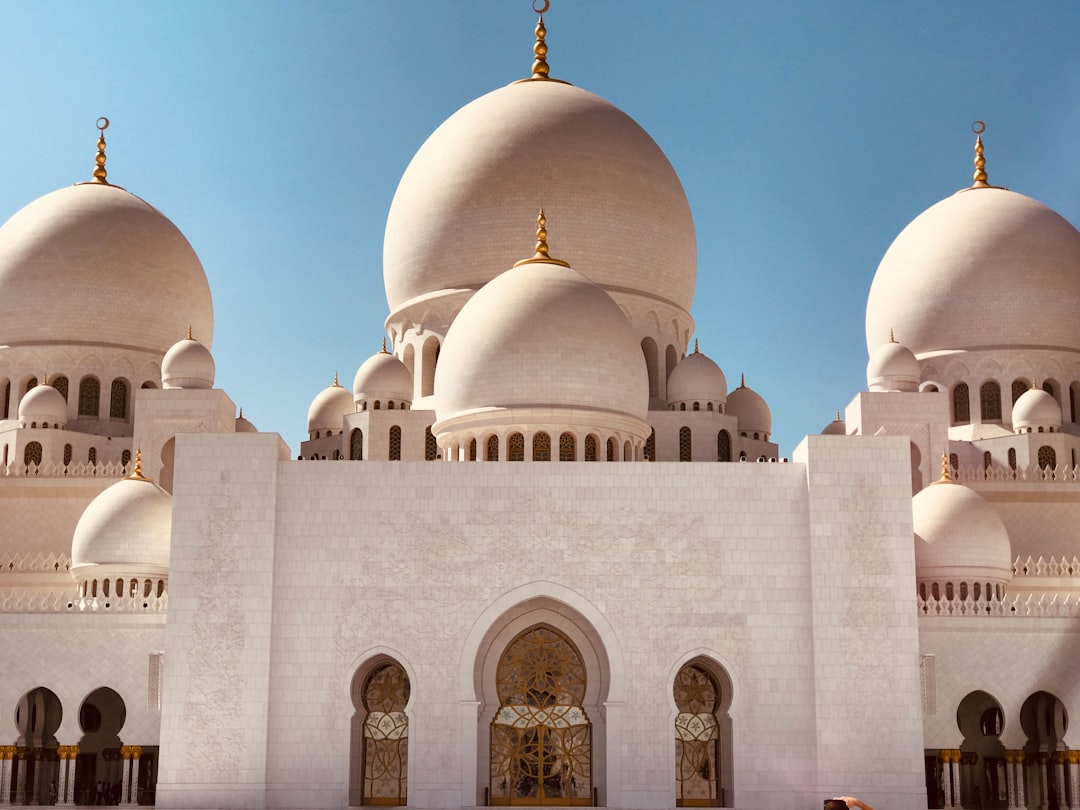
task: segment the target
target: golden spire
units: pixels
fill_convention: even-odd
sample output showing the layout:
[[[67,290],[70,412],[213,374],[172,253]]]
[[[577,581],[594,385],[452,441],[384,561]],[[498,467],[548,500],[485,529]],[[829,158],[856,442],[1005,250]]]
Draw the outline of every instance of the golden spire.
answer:
[[[382,341],[380,353],[384,354],[388,353],[386,346],[386,340],[385,335],[382,339]]]
[[[946,452],[943,450],[941,460],[941,478],[936,483],[957,483],[951,476],[949,458]]]
[[[339,372],[335,371],[332,388],[333,387],[341,387],[339,381],[338,373]]]
[[[698,339],[695,338],[695,343],[694,354],[698,354],[699,352],[699,343]]]
[[[985,122],[979,120],[972,123],[972,132],[978,136],[974,147],[976,156],[974,160],[975,171],[973,177],[974,182],[971,188],[986,188],[990,187],[988,183],[988,176],[985,170],[986,161],[984,155],[984,148],[981,139],[981,134],[985,131],[986,127]]]
[[[145,478],[142,471],[141,462],[141,448],[137,448],[135,458],[134,472],[128,477],[133,480],[139,480],[148,481],[149,479]]]
[[[242,406],[240,406],[239,411],[239,417],[237,417],[241,419],[244,418],[243,415],[243,411]]]
[[[840,420],[841,422],[841,416],[839,408],[838,410],[837,408],[835,421],[839,422]]]
[[[528,259],[524,259],[515,263],[514,267],[530,263],[540,262],[558,265],[565,267],[571,267],[568,263],[564,261],[550,257],[547,241],[546,218],[543,208],[541,208],[537,220],[537,241],[534,256]]]
[[[532,9],[540,15],[535,30],[536,40],[534,46],[535,60],[532,67],[532,79],[549,80],[549,66],[546,59],[548,49],[546,43],[546,28],[544,24],[543,15],[550,7],[550,0],[534,0]]]
[[[190,324],[188,325],[187,334],[187,340],[193,340],[193,337],[192,328]]]
[[[745,373],[742,373],[741,375],[740,388],[744,388],[746,387],[745,380]]]
[[[895,339],[894,332],[892,328],[890,328],[890,334],[889,343],[894,343],[898,342]]]
[[[1038,389],[1037,381],[1036,377],[1033,377],[1032,380],[1031,388],[1034,389]]]
[[[105,167],[106,161],[104,131],[109,127],[109,119],[103,116],[97,120],[96,125],[99,130],[99,138],[97,142],[97,154],[95,159],[96,167],[93,172],[93,179],[91,182],[102,184],[108,184],[107,179],[107,172]]]

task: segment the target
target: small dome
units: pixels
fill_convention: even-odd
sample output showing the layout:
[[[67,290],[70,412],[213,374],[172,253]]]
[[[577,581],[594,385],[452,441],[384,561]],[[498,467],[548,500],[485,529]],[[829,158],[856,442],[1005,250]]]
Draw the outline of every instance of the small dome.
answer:
[[[984,583],[1007,584],[1012,574],[1012,552],[1008,533],[999,515],[982,496],[962,484],[944,478],[920,491],[913,499],[913,524],[915,536],[916,575],[919,582],[936,583]]]
[[[21,209],[0,228],[0,345],[16,346],[37,343],[107,344],[151,351],[160,357],[189,324],[209,343],[213,327],[211,295],[204,271],[189,243],[173,223],[147,202],[119,187],[100,183],[80,183],[45,195]]]
[[[167,573],[170,551],[172,502],[168,493],[151,481],[142,477],[138,467],[135,474],[110,486],[91,501],[77,523],[73,536],[71,573],[79,580],[93,578],[90,569],[96,566],[108,566],[109,571],[126,571],[130,573],[159,575]]]
[[[1029,429],[1033,430],[1044,429],[1060,430],[1062,423],[1062,414],[1060,406],[1055,398],[1049,392],[1034,386],[1017,398],[1012,410],[1012,424],[1015,432],[1022,432]]]
[[[846,425],[838,410],[835,420],[830,423],[821,431],[821,435],[846,435]]]
[[[216,368],[211,352],[200,342],[192,338],[190,332],[188,337],[172,345],[165,355],[162,362],[162,384],[164,389],[209,389],[213,387]]]
[[[238,416],[235,421],[235,427],[234,429],[236,433],[255,433],[259,432],[257,428],[254,424],[244,417],[242,407]]]
[[[991,350],[1000,352],[1000,347],[1080,351],[1080,333],[1073,324],[1080,306],[1080,234],[1069,222],[1040,202],[1002,188],[977,188],[960,191],[924,211],[899,234],[881,261],[869,293],[866,312],[866,336],[868,352],[883,344],[892,328],[920,359],[931,352]]]
[[[766,440],[771,432],[771,412],[766,402],[757,392],[746,386],[744,377],[739,387],[728,394],[727,402],[727,413],[737,418],[739,432],[756,432],[763,433]]]
[[[66,426],[67,420],[67,403],[62,394],[50,385],[43,383],[34,387],[21,399],[18,409],[18,419],[28,426],[34,423],[44,427],[58,425],[62,427]]]
[[[913,392],[918,390],[921,374],[919,363],[912,351],[902,344],[895,341],[890,332],[890,341],[881,345],[871,354],[866,373],[867,377],[868,390],[872,392],[893,391]]]
[[[644,357],[627,317],[603,289],[569,267],[543,261],[531,261],[515,267],[492,280],[465,304],[445,338],[435,376],[436,435],[452,419],[474,431],[512,419],[521,423],[596,427],[626,432],[643,440],[647,434],[648,380]]]
[[[727,402],[727,382],[725,376],[719,366],[705,354],[700,353],[695,342],[695,351],[683,359],[672,372],[667,381],[667,399],[670,404],[686,403],[689,407],[692,402],[707,403],[721,404]]]
[[[403,402],[411,405],[413,397],[413,380],[408,368],[393,354],[386,351],[385,340],[382,350],[366,360],[357,371],[353,383],[353,401],[359,406],[371,402],[380,401]]]
[[[348,390],[341,386],[335,373],[334,383],[322,391],[314,398],[309,408],[307,419],[307,429],[313,438],[315,433],[330,430],[343,431],[343,420],[346,415],[354,412],[355,408],[353,399]]]

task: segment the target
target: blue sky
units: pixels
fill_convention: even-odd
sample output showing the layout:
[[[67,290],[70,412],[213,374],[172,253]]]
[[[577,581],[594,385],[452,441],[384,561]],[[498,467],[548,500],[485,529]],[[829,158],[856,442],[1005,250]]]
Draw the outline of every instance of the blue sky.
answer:
[[[974,119],[985,119],[989,181],[1038,198],[1078,225],[1080,216],[1080,2],[774,2],[553,0],[546,20],[552,74],[598,94],[622,108],[652,134],[683,180],[698,230],[699,273],[694,309],[702,349],[721,365],[733,387],[742,375],[772,406],[775,439],[787,456],[805,433],[818,432],[865,384],[864,302],[878,262],[897,233],[923,209],[971,182]],[[529,74],[535,17],[527,0],[353,0],[349,2],[46,2],[5,4],[0,68],[6,149],[0,220],[46,192],[91,177],[98,115],[110,117],[108,179],[147,199],[178,224],[202,259],[214,296],[217,381],[260,429],[279,432],[297,453],[311,399],[338,373],[347,387],[360,363],[379,348],[387,312],[381,269],[383,228],[394,190],[413,153],[442,121],[473,98]]]

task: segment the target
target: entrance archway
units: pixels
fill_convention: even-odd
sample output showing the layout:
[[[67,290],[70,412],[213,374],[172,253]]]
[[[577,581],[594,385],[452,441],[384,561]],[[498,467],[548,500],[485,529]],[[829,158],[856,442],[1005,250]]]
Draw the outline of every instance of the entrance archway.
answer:
[[[55,804],[58,788],[59,766],[58,745],[55,734],[62,720],[62,706],[58,697],[49,689],[39,686],[26,693],[20,700],[15,712],[15,721],[19,734],[15,743],[17,752],[12,764],[10,792],[5,801],[15,804]]]
[[[79,722],[83,732],[76,761],[74,795],[75,803],[82,805],[116,805],[120,802],[123,779],[124,760],[121,750],[122,745],[119,733],[126,720],[126,706],[118,693],[107,687],[99,687],[86,697],[79,709]]]
[[[676,784],[676,807],[725,806],[733,796],[732,781],[731,723],[727,710],[730,703],[731,687],[723,672],[704,659],[696,659],[684,665],[676,675],[673,687],[673,696],[678,713],[675,720]]]
[[[350,771],[350,805],[404,806],[407,802],[409,720],[406,711],[411,691],[408,675],[400,664],[387,657],[381,657],[356,673],[351,690],[355,712],[353,716],[352,763]]]
[[[1004,714],[998,702],[986,692],[976,691],[969,694],[961,701],[957,710],[957,726],[963,736],[959,773],[960,800],[963,807],[976,810],[1008,807],[1008,785],[1006,775],[1005,747],[1000,738],[1004,725]]]
[[[1025,781],[1028,806],[1035,806],[1045,810],[1062,810],[1069,805],[1066,795],[1066,787],[1061,778],[1063,774],[1055,761],[1054,753],[1069,750],[1065,740],[1068,723],[1067,711],[1061,700],[1049,692],[1041,691],[1030,695],[1021,708],[1021,726],[1027,738],[1024,748],[1025,756]]]

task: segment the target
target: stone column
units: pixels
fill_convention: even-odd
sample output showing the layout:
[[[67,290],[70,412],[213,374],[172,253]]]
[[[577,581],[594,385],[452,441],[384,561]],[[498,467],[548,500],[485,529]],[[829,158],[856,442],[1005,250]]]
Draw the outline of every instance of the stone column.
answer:
[[[15,749],[14,746],[0,746],[0,806],[9,805],[11,767]]]
[[[1069,778],[1069,806],[1070,810],[1080,810],[1080,750],[1071,750],[1067,752],[1069,767],[1068,772]]]
[[[123,778],[120,805],[138,805],[139,763],[142,750],[141,746],[123,746],[121,750],[123,758]]]
[[[1039,802],[1038,806],[1039,810],[1049,810],[1048,791],[1047,766],[1049,762],[1049,754],[1045,752],[1040,752],[1032,756],[1037,770],[1037,782],[1036,786],[1039,792]]]
[[[78,750],[78,745],[71,746],[59,746],[58,751],[60,762],[59,785],[57,799],[57,805],[71,805],[74,777],[74,765]]]
[[[1058,800],[1058,806],[1062,808],[1067,807],[1066,782],[1066,763],[1068,759],[1068,751],[1056,751],[1051,754],[1053,787]]]
[[[958,806],[957,798],[958,790],[955,780],[956,774],[952,764],[959,761],[960,755],[959,749],[941,749],[940,758],[942,762],[942,786],[944,807],[949,810]]]
[[[1006,770],[1006,779],[1008,798],[1008,810],[1019,810],[1022,806],[1018,799],[1021,789],[1022,772],[1019,765],[1023,758],[1023,751],[1008,748],[1005,752]]]
[[[27,804],[26,786],[26,761],[28,754],[27,749],[20,747],[16,747],[14,757],[13,766],[17,767],[18,771],[15,780],[15,804],[19,805],[23,805]]]

